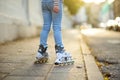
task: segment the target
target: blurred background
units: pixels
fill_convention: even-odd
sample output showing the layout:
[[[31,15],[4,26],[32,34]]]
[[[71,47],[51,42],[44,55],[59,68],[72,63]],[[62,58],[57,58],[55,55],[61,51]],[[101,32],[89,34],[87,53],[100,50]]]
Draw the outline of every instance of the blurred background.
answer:
[[[87,28],[100,28],[117,31],[120,31],[120,0],[64,0],[63,11],[63,16],[62,27],[63,29],[70,28],[76,28],[80,29]],[[42,26],[43,22],[42,18],[41,5],[40,0],[0,0],[0,43],[3,43],[7,41],[11,41],[20,38],[30,37],[38,35]]]

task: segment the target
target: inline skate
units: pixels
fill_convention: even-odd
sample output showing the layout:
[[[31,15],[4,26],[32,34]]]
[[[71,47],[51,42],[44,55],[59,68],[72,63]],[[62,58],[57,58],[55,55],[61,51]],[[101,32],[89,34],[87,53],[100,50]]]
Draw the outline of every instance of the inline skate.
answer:
[[[55,47],[56,53],[57,56],[55,61],[55,65],[67,65],[74,64],[74,62],[71,55],[70,54],[70,53],[65,52],[64,47],[61,47],[56,45]]]
[[[42,46],[44,45],[40,45],[37,53],[36,60],[34,63],[37,64],[41,63],[39,64],[46,63],[48,60],[48,53],[46,52],[47,48],[47,47]]]

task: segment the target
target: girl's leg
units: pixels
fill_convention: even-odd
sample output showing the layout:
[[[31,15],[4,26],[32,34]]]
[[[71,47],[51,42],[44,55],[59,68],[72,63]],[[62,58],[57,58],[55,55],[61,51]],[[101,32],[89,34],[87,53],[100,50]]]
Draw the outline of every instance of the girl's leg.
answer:
[[[52,19],[52,14],[50,10],[48,8],[48,3],[47,2],[43,2],[42,5],[43,21],[44,21],[44,22],[42,31],[40,37],[40,43],[36,58],[38,60],[34,63],[45,62],[48,60],[48,53],[46,52],[47,50],[47,42],[48,34],[50,30],[51,23]]]
[[[43,19],[44,22],[42,32],[41,30],[40,40],[40,44],[44,46],[45,47],[47,47],[47,40],[50,29],[52,20],[52,14],[50,10],[48,8],[48,3],[42,3],[42,7]]]
[[[52,12],[53,27],[54,33],[55,45],[55,49],[57,56],[55,61],[55,65],[65,64],[68,63],[68,64],[71,63],[73,64],[74,62],[71,57],[71,55],[67,52],[65,52],[64,47],[62,41],[62,35],[61,28],[62,14],[62,4],[60,1],[59,6],[60,9],[58,13],[56,13]]]
[[[52,16],[53,24],[53,29],[54,33],[55,45],[62,47],[63,47],[62,38],[61,27],[62,13],[62,2],[60,2],[59,5],[59,12],[57,13],[52,12]]]

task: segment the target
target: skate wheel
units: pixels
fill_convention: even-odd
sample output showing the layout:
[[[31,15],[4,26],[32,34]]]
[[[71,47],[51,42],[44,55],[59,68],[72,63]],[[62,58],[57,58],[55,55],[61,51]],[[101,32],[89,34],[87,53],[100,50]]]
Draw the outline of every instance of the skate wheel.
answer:
[[[48,60],[48,58],[46,61],[47,64]]]
[[[58,63],[59,66],[63,66],[63,63]]]
[[[42,63],[45,63],[45,60],[42,60]]]
[[[47,62],[49,60],[46,58],[45,62]]]
[[[63,66],[68,65],[66,62]]]
[[[62,63],[61,66],[65,66],[65,63]]]
[[[41,61],[39,61],[39,63],[44,63]]]
[[[59,66],[63,66],[63,64],[61,63],[59,63]]]
[[[67,64],[70,65],[69,61]]]
[[[43,63],[45,63],[49,60],[46,58],[45,58],[43,59]]]
[[[73,62],[70,64],[74,64],[74,60]]]
[[[64,63],[64,65],[68,65],[68,63]]]
[[[41,61],[44,63],[47,61],[45,60]]]
[[[39,62],[40,61],[35,61],[34,64],[38,64]]]

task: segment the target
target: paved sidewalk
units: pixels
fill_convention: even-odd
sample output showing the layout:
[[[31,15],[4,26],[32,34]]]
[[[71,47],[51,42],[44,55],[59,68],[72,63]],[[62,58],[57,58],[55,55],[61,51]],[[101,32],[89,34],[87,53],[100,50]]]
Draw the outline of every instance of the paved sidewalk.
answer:
[[[74,65],[60,66],[55,66],[54,64],[55,56],[56,58],[54,47],[54,42],[53,35],[51,32],[48,39],[48,50],[50,58],[48,63],[44,64],[34,64],[36,54],[39,44],[39,37],[27,39],[21,40],[16,41],[4,44],[5,45],[0,45],[0,80],[103,80],[103,78],[95,62],[93,57],[90,53],[89,49],[82,38],[80,31],[74,30],[63,30],[63,40],[66,51],[70,52],[73,57],[73,58],[75,61]]]

